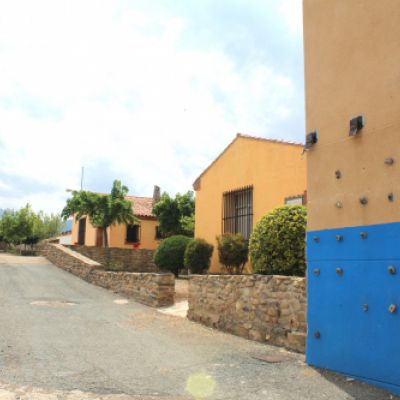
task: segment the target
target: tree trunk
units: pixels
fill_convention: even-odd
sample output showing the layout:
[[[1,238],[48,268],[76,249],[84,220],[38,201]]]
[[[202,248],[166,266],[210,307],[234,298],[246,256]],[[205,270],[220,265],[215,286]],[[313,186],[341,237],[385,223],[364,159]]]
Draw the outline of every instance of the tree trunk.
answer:
[[[107,227],[103,227],[102,230],[103,228],[103,238],[104,238],[103,242],[103,246],[107,248],[108,246],[108,238]]]

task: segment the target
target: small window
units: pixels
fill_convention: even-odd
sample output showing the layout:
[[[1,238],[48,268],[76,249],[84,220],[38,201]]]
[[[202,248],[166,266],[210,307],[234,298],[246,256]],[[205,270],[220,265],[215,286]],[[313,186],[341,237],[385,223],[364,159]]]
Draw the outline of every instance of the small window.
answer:
[[[223,233],[240,233],[248,240],[252,231],[253,217],[253,187],[249,186],[238,190],[223,193],[223,204],[222,227]]]
[[[126,242],[129,243],[136,243],[140,242],[140,225],[127,225]]]
[[[293,196],[285,198],[285,205],[293,205],[297,204],[302,205],[304,204],[304,197],[303,195],[299,195],[297,196]]]
[[[159,226],[156,226],[155,229],[155,239],[158,240],[164,239],[165,237],[164,233],[160,231],[160,230]]]

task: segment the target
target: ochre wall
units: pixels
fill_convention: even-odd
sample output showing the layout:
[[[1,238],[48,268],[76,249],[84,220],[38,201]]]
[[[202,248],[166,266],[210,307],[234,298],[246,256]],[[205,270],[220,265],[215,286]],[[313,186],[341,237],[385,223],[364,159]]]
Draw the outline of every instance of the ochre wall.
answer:
[[[90,246],[95,246],[96,244],[96,229],[89,223],[89,219],[87,217],[86,222],[85,243],[85,245]],[[72,244],[74,244],[78,242],[79,221],[76,221],[75,216],[73,217],[72,232],[71,234],[72,238]]]
[[[140,248],[147,249],[156,249],[160,241],[155,239],[155,230],[158,223],[155,219],[143,219],[139,218],[141,227],[140,242]],[[125,243],[126,233],[126,225],[122,224],[109,227],[108,230],[109,247],[128,248],[134,248],[131,243],[127,244]],[[87,221],[86,227],[85,246],[96,246],[96,229]],[[72,244],[77,243],[78,239],[78,229],[79,223],[74,219],[72,230]]]
[[[153,219],[140,219],[140,244],[141,242],[140,248],[149,249],[156,249],[160,241],[155,239],[156,227],[158,225],[158,221]],[[132,243],[125,244],[126,232],[126,225],[119,224],[121,225],[115,225],[110,228],[110,247],[129,248],[133,248]]]
[[[307,153],[308,163],[308,180],[309,230],[365,225],[400,221],[399,183],[400,179],[400,61],[400,4],[398,0],[304,0],[305,85],[306,93],[306,120],[307,132],[318,130],[318,143]],[[365,117],[365,125],[358,137],[349,137],[349,119],[360,114]],[[383,160],[391,156],[396,160],[392,166],[386,165]],[[368,204],[364,206],[358,201],[361,196],[368,197]],[[335,170],[341,170],[342,179],[335,179]],[[388,195],[392,191],[396,197],[393,202],[388,201]],[[334,205],[339,201],[344,205],[339,209]]]
[[[199,187],[196,191],[196,203],[195,236],[206,240],[214,245],[214,249],[210,272],[220,272],[220,267],[216,247],[216,237],[222,233],[222,197],[224,192],[241,188],[253,184],[253,227],[269,211],[278,206],[283,205],[286,197],[302,195],[306,188],[306,164],[302,146],[263,140],[255,138],[238,136],[235,140],[217,160],[204,172],[199,181]]]

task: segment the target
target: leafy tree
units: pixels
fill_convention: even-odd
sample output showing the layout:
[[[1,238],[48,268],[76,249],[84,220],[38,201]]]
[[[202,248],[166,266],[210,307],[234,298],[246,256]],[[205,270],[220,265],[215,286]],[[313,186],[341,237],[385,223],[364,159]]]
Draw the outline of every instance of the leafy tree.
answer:
[[[16,245],[23,244],[32,246],[43,239],[56,236],[62,231],[63,223],[60,216],[56,214],[47,215],[42,211],[36,214],[28,203],[26,206],[17,211],[11,210],[5,210],[0,219],[0,240],[8,244]]]
[[[52,213],[48,215],[40,211],[37,215],[38,219],[36,224],[34,228],[35,233],[42,239],[46,238],[55,237],[61,234],[66,225],[62,218],[59,214],[54,214]]]
[[[17,211],[9,210],[4,211],[1,220],[1,234],[3,238],[6,243],[16,245],[21,244],[25,244],[33,236],[33,232],[36,216],[36,214],[32,211],[31,207],[28,203],[26,206]]]
[[[276,208],[262,218],[256,226],[251,236],[249,245],[250,257],[252,263],[253,271],[262,274],[274,274],[304,276],[306,267],[305,256],[305,246],[307,211],[305,207],[301,205],[290,205]]]
[[[16,233],[16,227],[17,223],[16,212],[13,210],[4,210],[0,223],[1,236],[2,236],[4,242],[8,244],[15,243],[13,242],[18,241],[18,236]]]
[[[184,265],[184,256],[186,248],[191,239],[189,237],[181,235],[174,235],[163,240],[158,247],[155,252],[154,257],[154,261],[158,268],[162,270],[167,270],[171,272],[177,277],[181,268],[182,269]]]
[[[245,239],[241,234],[236,234],[226,233],[218,237],[217,237],[219,261],[225,268],[229,274],[241,274],[248,259],[248,243]]]
[[[163,193],[160,200],[153,205],[153,212],[156,216],[159,222],[159,230],[166,236],[178,235],[180,234],[188,236],[194,236],[194,216],[195,208],[194,193],[190,191],[182,195],[178,193],[173,199],[167,192]]]
[[[185,267],[189,269],[191,273],[196,274],[201,274],[205,272],[209,268],[212,254],[213,252],[213,246],[203,239],[192,239],[188,244],[185,251],[184,256],[184,263]]]
[[[88,191],[73,191],[71,198],[67,200],[67,204],[62,211],[61,216],[65,219],[71,216],[75,215],[75,219],[78,220],[83,216],[87,216],[94,227],[102,228],[104,246],[108,248],[108,239],[107,228],[113,225],[122,223],[129,224],[137,223],[138,219],[134,215],[132,209],[132,203],[124,197],[128,194],[128,188],[122,184],[120,180],[115,180],[110,194],[100,194]]]

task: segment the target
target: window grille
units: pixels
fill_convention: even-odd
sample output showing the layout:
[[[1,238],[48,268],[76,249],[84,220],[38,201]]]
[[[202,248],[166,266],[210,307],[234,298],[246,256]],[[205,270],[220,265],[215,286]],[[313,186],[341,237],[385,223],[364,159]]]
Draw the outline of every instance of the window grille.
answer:
[[[158,240],[164,239],[165,237],[164,233],[160,231],[160,227],[158,226],[156,226],[155,229],[155,239]]]
[[[140,242],[140,225],[127,225],[126,240],[127,243],[136,243]]]
[[[252,231],[253,223],[253,186],[249,186],[236,190],[223,193],[222,218],[222,229],[223,233],[241,233],[245,239],[249,239]]]

